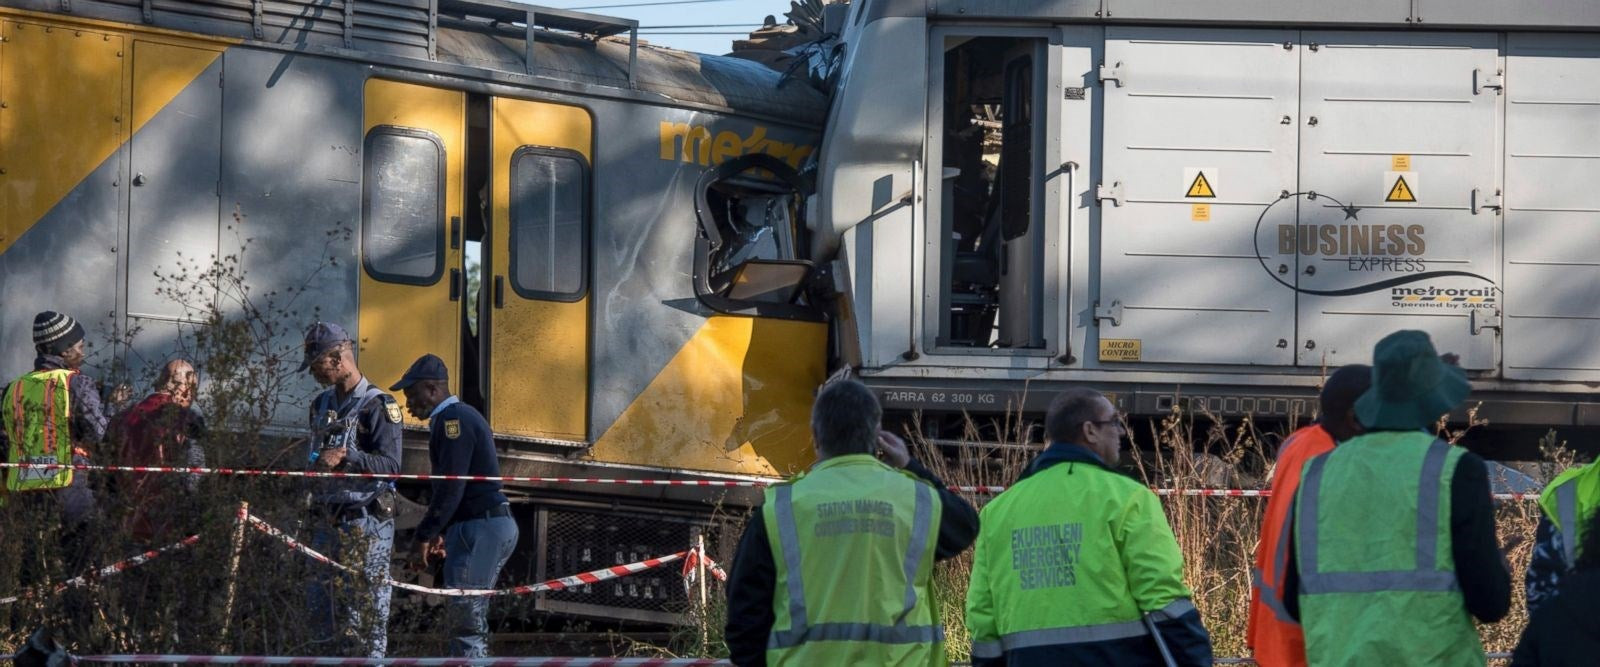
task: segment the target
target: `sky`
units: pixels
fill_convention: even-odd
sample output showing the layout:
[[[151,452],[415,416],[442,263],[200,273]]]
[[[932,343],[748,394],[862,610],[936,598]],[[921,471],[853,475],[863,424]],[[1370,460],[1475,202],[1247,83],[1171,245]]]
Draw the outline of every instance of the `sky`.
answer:
[[[639,20],[641,39],[654,44],[703,53],[721,54],[729,51],[733,40],[742,38],[761,24],[765,16],[773,14],[782,24],[783,14],[789,10],[789,0],[535,0],[532,4],[564,9],[574,9],[615,17]],[[735,33],[731,34],[708,34],[704,33]]]

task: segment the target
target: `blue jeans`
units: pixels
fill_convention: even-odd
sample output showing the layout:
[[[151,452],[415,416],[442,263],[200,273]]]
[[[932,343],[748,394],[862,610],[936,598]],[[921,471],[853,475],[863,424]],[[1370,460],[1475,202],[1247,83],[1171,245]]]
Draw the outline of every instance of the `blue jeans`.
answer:
[[[393,519],[380,520],[370,515],[334,523],[328,520],[315,519],[310,547],[349,567],[361,569],[366,577],[348,575],[320,563],[307,590],[314,639],[329,647],[324,655],[385,657],[391,588],[386,582],[389,577],[394,534]]]
[[[446,554],[443,576],[445,588],[489,589],[494,587],[499,574],[517,544],[519,532],[516,522],[510,516],[473,519],[452,524],[446,532]],[[489,597],[452,597],[449,603],[450,631],[449,654],[456,657],[488,657],[488,639],[487,616]]]

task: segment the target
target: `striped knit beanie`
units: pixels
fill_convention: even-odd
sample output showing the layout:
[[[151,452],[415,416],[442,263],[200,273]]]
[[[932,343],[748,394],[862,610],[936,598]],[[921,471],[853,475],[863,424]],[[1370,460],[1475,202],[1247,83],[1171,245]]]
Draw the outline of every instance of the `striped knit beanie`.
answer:
[[[36,316],[33,325],[32,336],[35,346],[53,354],[59,354],[68,349],[84,338],[85,334],[83,327],[69,316],[51,311],[45,311]]]

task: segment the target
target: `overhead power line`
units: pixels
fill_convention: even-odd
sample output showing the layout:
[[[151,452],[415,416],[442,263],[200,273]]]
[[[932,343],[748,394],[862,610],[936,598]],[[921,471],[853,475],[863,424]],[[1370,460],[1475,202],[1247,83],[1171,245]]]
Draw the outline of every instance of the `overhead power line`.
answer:
[[[736,23],[734,24],[696,24],[674,25],[643,25],[639,26],[639,30],[679,29],[724,28],[762,27],[762,24],[752,23]]]
[[[565,8],[573,10],[616,9],[653,6],[670,5],[699,4],[719,2],[728,2],[734,0],[664,0],[666,1],[638,2],[618,4],[594,5],[571,7]]]

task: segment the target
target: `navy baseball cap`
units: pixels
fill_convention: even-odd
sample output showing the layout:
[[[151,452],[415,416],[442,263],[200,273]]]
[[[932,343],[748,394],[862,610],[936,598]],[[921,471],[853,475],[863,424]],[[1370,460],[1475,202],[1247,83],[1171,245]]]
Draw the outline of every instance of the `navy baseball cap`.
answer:
[[[303,372],[318,358],[326,354],[340,344],[352,341],[345,330],[337,324],[318,321],[307,330],[304,340],[304,359],[298,370]]]
[[[425,354],[413,363],[400,380],[390,387],[390,391],[402,391],[418,381],[431,380],[448,381],[448,375],[445,363],[438,357],[432,354]]]

